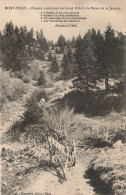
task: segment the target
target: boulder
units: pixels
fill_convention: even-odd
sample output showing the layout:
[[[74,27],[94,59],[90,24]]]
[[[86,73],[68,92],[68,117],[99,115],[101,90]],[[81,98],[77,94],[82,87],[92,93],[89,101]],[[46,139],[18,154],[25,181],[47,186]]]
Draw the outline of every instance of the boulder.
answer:
[[[123,144],[121,140],[119,140],[113,144],[113,147],[116,148],[121,148],[119,147],[123,146]]]

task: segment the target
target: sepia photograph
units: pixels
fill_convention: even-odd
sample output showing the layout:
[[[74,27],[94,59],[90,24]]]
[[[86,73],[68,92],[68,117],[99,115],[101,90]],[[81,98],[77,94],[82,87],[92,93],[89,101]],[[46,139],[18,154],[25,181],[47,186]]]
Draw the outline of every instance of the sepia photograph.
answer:
[[[0,171],[0,195],[126,195],[126,14],[126,0],[66,0],[62,1],[56,0],[1,0],[0,11],[0,146],[1,150]]]

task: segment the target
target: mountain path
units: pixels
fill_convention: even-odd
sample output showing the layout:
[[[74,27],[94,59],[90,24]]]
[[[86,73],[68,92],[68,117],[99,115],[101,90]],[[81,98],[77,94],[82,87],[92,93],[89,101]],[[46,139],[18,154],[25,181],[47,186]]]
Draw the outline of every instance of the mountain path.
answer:
[[[24,193],[42,194],[61,195],[95,195],[94,188],[89,184],[90,180],[85,178],[84,179],[85,170],[86,172],[86,167],[81,161],[78,155],[78,159],[76,165],[73,167],[69,167],[67,171],[67,180],[66,180],[62,182],[60,181],[58,176],[55,170],[45,169],[47,170],[41,170],[39,174],[34,178],[34,182],[32,177],[32,183],[24,190]]]
[[[57,195],[95,195],[94,190],[94,188],[88,183],[90,182],[88,179],[84,178],[84,175],[86,170],[86,166],[81,159],[83,158],[82,156],[78,155],[77,156],[77,161],[76,166],[68,168],[67,179],[66,181],[62,181],[57,172],[53,169],[48,168],[44,171],[43,168],[38,172],[34,175],[33,175],[29,178],[30,182],[27,187],[27,188],[21,190],[19,193],[20,194],[24,193],[32,195],[42,195],[46,194]],[[53,104],[53,102],[59,98],[62,98],[64,95],[73,90],[72,87],[72,82],[73,81],[70,80],[66,81],[62,81],[54,82],[53,88],[47,88],[46,87],[45,92],[53,92],[48,102],[47,103],[49,106]],[[25,110],[24,105],[26,101],[30,96],[32,94],[28,94],[24,97],[23,102],[16,103],[14,104],[15,110],[13,107],[13,114],[11,111],[9,120],[5,120],[4,124],[3,124],[2,128],[5,132],[17,121],[18,121],[23,114]],[[17,142],[17,146],[15,143],[9,146],[9,148],[13,148],[16,146],[16,148],[20,150],[23,146]]]

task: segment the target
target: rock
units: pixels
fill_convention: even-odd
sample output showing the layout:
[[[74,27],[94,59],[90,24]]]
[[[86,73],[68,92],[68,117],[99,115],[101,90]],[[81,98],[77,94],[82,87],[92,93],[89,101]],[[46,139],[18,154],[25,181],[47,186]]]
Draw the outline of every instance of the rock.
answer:
[[[113,147],[116,148],[120,148],[123,144],[121,140],[119,140],[113,144]]]
[[[115,142],[119,140],[123,141],[122,142],[122,143],[126,143],[126,130],[122,129],[119,131],[118,131],[113,139],[113,142]]]
[[[2,184],[6,186],[7,186],[7,183],[4,181]]]
[[[23,179],[23,176],[21,175],[19,176],[18,177],[19,180]]]
[[[10,167],[9,166],[8,171],[13,171],[13,169],[14,168]]]

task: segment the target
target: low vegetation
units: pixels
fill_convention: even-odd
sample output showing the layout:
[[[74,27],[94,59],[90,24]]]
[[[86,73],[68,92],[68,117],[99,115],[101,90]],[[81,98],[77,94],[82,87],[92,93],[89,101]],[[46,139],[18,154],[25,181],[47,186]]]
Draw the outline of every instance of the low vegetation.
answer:
[[[30,181],[28,180],[29,174],[31,177],[31,173],[36,173],[41,166],[43,167],[47,165],[47,160],[45,157],[48,155],[43,155],[42,160],[38,157],[38,152],[34,146],[31,149],[31,146],[27,146],[19,150],[15,150],[7,149],[3,148],[2,151],[1,155],[2,171],[2,189],[1,187],[2,194],[8,195],[12,194],[16,194],[17,191],[22,191],[22,188],[26,187]]]
[[[82,131],[84,132],[84,140],[83,140],[85,144],[95,147],[99,147],[112,146],[112,145],[115,141],[114,140],[115,137],[118,132],[122,131],[124,122],[125,122],[125,112],[121,113],[120,114],[115,112],[111,112],[111,113],[104,117],[100,117],[88,118],[87,117],[83,118],[82,125],[83,123],[83,127]]]
[[[80,141],[81,145],[85,145],[83,146],[87,148],[92,148],[93,151],[94,149],[94,156],[89,163],[88,167],[87,168],[87,175],[91,180],[91,184],[95,186],[95,187],[101,185],[104,190],[105,193],[108,194],[122,195],[126,193],[126,174],[125,170],[126,166],[125,160],[126,156],[124,150],[125,152],[126,146],[125,147],[126,139],[126,134],[124,129],[125,117],[125,112],[119,113],[113,112],[104,117],[98,117],[90,118],[78,116],[78,120],[80,120],[79,124],[82,130],[81,131],[81,136],[77,137]],[[114,143],[119,140],[121,140],[122,145],[113,146]],[[99,152],[96,152],[95,149],[99,149]]]
[[[99,152],[99,153],[95,159],[91,161],[89,166],[88,169],[87,174],[91,179],[93,185],[99,185],[99,183],[102,183],[102,187],[110,190],[111,187],[112,191],[112,194],[118,195],[122,195],[126,194],[126,165],[125,161],[126,157],[125,150],[126,150],[126,146],[122,146],[121,148],[113,149],[109,149]],[[107,193],[105,190],[104,193],[105,191],[107,195]],[[94,180],[95,182],[92,181]]]
[[[103,116],[107,114],[108,114],[114,110],[118,112],[120,112],[123,108],[125,111],[125,100],[124,95],[120,94],[116,94],[114,95],[111,93],[106,95],[105,91],[103,90],[93,91],[89,91],[88,94],[85,94],[85,92],[77,90],[75,91],[73,91],[66,94],[62,100],[63,105],[64,104],[66,104],[71,108],[73,108],[74,107],[76,112],[79,113],[84,113],[88,116],[99,116],[99,115]]]
[[[54,130],[60,135],[67,136],[68,133],[70,133],[70,131],[75,130],[76,126],[76,122],[74,113],[73,108],[71,111],[67,106],[65,109],[61,110],[57,108],[47,109],[43,109],[43,119],[46,124],[49,128],[50,129]]]
[[[125,170],[126,166],[125,160],[126,136],[126,130],[124,124],[126,120],[125,83],[124,62],[125,46],[124,48],[125,36],[121,33],[115,32],[109,24],[103,34],[99,31],[95,31],[95,29],[88,30],[84,37],[79,36],[70,40],[66,40],[64,36],[60,35],[57,42],[54,45],[53,41],[47,41],[42,30],[36,32],[36,39],[32,28],[29,32],[26,27],[15,27],[11,21],[5,25],[4,30],[0,34],[0,108],[4,113],[5,122],[11,119],[7,116],[13,112],[16,117],[17,107],[21,104],[17,101],[21,99],[22,118],[14,122],[5,136],[8,138],[10,132],[12,139],[19,144],[27,144],[26,148],[16,151],[12,151],[3,147],[1,156],[2,158],[2,191],[5,195],[13,193],[17,190],[21,190],[21,184],[27,180],[26,175],[30,173],[34,169],[38,168],[41,163],[39,158],[34,149],[40,149],[44,141],[42,135],[45,137],[54,132],[61,142],[65,139],[75,139],[77,147],[85,148],[85,153],[80,157],[84,159],[86,151],[90,150],[94,153],[86,166],[87,168],[87,174],[91,180],[96,180],[95,186],[97,182],[108,190],[106,194],[110,191],[116,195],[121,195],[126,194],[126,174]],[[24,100],[22,98],[25,93],[26,96],[31,89],[31,95]],[[113,144],[118,141],[122,144],[116,148]],[[64,86],[65,81],[67,84],[72,82],[73,86]],[[45,100],[45,105],[40,102],[41,98]],[[114,86],[111,85],[111,80],[114,80]],[[64,97],[60,99],[62,93]],[[8,102],[13,104],[8,106]]]
[[[0,107],[1,107],[8,101],[12,101],[17,100],[22,97],[22,95],[28,92],[29,90],[29,86],[22,81],[22,80],[14,78],[11,78],[9,72],[6,72],[1,69],[0,70],[0,79],[1,77],[0,84],[0,92],[1,90],[0,97]]]

